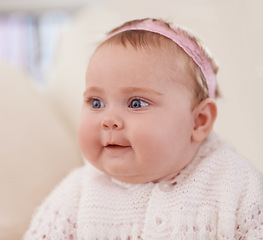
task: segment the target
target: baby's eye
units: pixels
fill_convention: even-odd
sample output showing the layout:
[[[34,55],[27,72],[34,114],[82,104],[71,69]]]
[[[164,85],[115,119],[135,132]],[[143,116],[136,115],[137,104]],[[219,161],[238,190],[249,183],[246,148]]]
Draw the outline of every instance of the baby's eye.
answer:
[[[92,108],[96,109],[103,108],[106,106],[104,104],[101,100],[97,99],[91,99],[90,101],[92,104]]]
[[[129,107],[132,108],[139,108],[144,107],[149,105],[148,103],[140,99],[134,99],[130,102]]]

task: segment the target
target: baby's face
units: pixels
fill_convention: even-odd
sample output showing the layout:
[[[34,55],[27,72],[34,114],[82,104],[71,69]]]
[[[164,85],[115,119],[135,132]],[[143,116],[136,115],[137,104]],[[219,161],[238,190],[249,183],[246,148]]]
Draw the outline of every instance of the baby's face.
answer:
[[[105,44],[97,50],[92,57],[87,70],[86,88],[79,132],[79,144],[84,157],[96,167],[110,176],[122,181],[132,183],[141,183],[156,181],[174,176],[192,160],[196,150],[191,139],[194,123],[192,108],[191,92],[175,79],[183,76],[175,76],[171,80],[170,55],[168,51],[161,54],[160,50],[146,50],[140,49],[136,51],[130,44],[125,48],[119,45],[111,45]]]

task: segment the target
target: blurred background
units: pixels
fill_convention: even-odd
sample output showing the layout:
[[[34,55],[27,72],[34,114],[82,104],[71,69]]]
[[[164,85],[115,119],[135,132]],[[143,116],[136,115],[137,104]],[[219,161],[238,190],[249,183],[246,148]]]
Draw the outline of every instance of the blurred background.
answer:
[[[259,0],[137,0],[130,1],[120,0],[0,0],[0,190],[0,240],[11,240],[20,239],[28,226],[31,216],[36,208],[59,182],[74,168],[84,164],[77,146],[76,133],[81,106],[86,66],[93,51],[106,32],[125,21],[137,18],[151,17],[160,18],[189,28],[204,41],[219,64],[218,83],[223,96],[218,100],[219,114],[215,129],[220,135],[233,144],[240,153],[248,158],[263,173],[263,146],[262,142],[263,130],[263,92],[263,17],[263,2]]]

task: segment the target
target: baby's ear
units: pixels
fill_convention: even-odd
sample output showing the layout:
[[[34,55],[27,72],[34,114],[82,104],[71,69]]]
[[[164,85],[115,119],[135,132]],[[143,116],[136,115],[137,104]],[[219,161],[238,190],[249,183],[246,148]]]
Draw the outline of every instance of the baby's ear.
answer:
[[[213,99],[209,98],[207,98],[197,105],[193,111],[194,117],[194,127],[192,135],[192,140],[195,142],[202,142],[209,134],[212,129],[217,116],[217,107],[216,103]]]

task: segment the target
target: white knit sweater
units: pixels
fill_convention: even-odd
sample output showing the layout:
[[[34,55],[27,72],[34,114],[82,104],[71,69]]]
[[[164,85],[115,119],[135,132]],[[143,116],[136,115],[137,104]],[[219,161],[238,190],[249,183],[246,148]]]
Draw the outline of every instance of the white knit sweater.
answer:
[[[109,177],[88,165],[74,171],[57,187],[38,210],[33,219],[30,228],[24,236],[24,240],[44,239],[57,240],[68,239],[91,240],[128,240],[141,239],[145,240],[192,239],[208,240],[215,239],[237,239],[256,240],[263,239],[263,177],[248,162],[233,151],[230,146],[222,142],[213,132],[201,147],[195,159],[173,180],[173,184],[168,182],[140,184],[129,184],[120,182]]]

